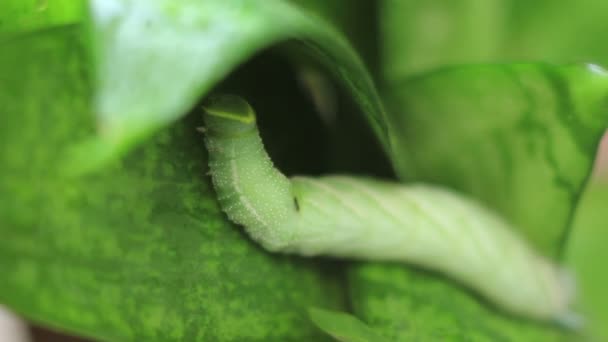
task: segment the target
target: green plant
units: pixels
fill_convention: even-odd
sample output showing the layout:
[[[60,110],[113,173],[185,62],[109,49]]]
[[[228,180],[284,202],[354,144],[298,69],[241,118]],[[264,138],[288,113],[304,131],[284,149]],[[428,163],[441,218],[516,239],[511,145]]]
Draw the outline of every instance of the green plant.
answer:
[[[325,336],[312,321],[332,335],[354,341],[361,340],[573,340],[606,336],[606,302],[601,243],[608,235],[601,229],[608,219],[601,208],[608,194],[606,187],[598,184],[581,200],[600,138],[607,125],[608,75],[599,67],[568,63],[584,60],[600,64],[608,62],[608,46],[602,43],[607,5],[599,0],[555,2],[547,1],[392,1],[178,0],[53,0],[41,1],[3,0],[0,5],[0,287],[0,301],[31,320],[53,327],[102,340],[308,340]],[[223,216],[205,171],[208,157],[196,128],[202,124],[196,104],[214,88],[239,93],[259,108],[261,129],[274,160],[288,173],[339,171],[390,174],[403,181],[425,181],[469,194],[503,216],[544,255],[569,266],[579,280],[580,310],[588,321],[583,330],[574,332],[505,315],[450,280],[414,268],[379,263],[343,262],[281,256],[264,252]],[[311,94],[326,123],[311,115],[316,110],[305,97]],[[350,312],[359,319],[331,311],[309,310],[310,306]],[[295,74],[305,81],[307,91],[300,90]],[[576,207],[580,207],[575,223],[570,222]],[[531,63],[505,63],[525,59]]]

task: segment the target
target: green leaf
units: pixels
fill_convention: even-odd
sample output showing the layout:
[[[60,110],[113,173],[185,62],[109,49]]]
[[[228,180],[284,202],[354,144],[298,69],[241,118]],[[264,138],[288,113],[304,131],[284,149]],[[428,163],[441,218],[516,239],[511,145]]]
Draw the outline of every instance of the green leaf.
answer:
[[[349,287],[354,313],[376,331],[391,341],[550,341],[568,340],[568,336],[551,326],[544,326],[502,315],[467,291],[436,275],[398,265],[374,264],[360,264],[349,269]]]
[[[495,62],[522,61],[540,61],[558,63],[583,62],[608,64],[608,46],[604,42],[604,34],[608,28],[604,15],[608,10],[608,2],[601,0],[567,0],[563,1],[541,0],[532,2],[525,0],[464,0],[460,1],[442,0],[421,1],[409,0],[383,0],[380,11],[383,60],[382,65],[384,77],[389,83],[401,81],[413,74],[430,71],[447,65]]]
[[[400,81],[411,74],[432,70],[446,64],[473,63],[491,60],[495,55],[502,42],[503,25],[505,13],[503,4],[506,0],[463,0],[459,1],[441,0],[424,1],[408,0],[383,0],[380,11],[382,44],[381,48],[383,53],[382,66],[384,79],[389,82]]]
[[[90,42],[80,36],[81,28],[57,29],[5,42],[0,63],[3,93],[0,99],[3,116],[9,118],[0,133],[2,140],[2,234],[11,236],[0,244],[2,268],[6,275],[0,282],[0,300],[34,321],[91,337],[112,340],[308,340],[320,337],[305,316],[304,305],[340,306],[333,276],[324,276],[316,262],[270,256],[251,243],[220,212],[204,173],[206,158],[201,138],[193,129],[201,124],[193,117],[179,121],[198,98],[239,64],[263,48],[290,39],[331,67],[371,115],[385,115],[365,68],[344,39],[321,19],[282,1],[229,3],[220,2],[124,1],[93,1],[91,8],[92,41],[96,49],[93,80],[84,48]],[[74,178],[72,167],[95,172]]]
[[[591,65],[578,65],[556,66],[541,64],[515,64],[453,67],[412,79],[392,89],[393,109],[390,117],[391,139],[396,167],[400,176],[407,179],[442,184],[470,194],[501,213],[523,232],[537,246],[547,254],[556,255],[568,237],[568,223],[591,169],[600,138],[608,124],[608,113],[605,108],[608,100],[608,74],[601,68]]]
[[[312,305],[339,307],[334,275],[325,276],[315,261],[269,255],[247,239],[238,228],[228,222],[220,211],[206,176],[206,154],[201,135],[194,129],[201,124],[199,115],[191,115],[162,130],[121,159],[94,173],[81,177],[65,177],[59,160],[80,141],[95,133],[95,121],[91,111],[91,82],[79,27],[73,26],[11,40],[0,47],[0,116],[4,119],[0,128],[0,260],[0,301],[26,317],[43,324],[94,338],[112,341],[277,340],[312,340],[322,337],[307,318],[306,307]]]
[[[514,60],[541,60],[549,62],[593,62],[608,66],[608,47],[604,42],[604,35],[608,27],[608,22],[604,19],[608,9],[608,2],[601,0],[569,0],[557,2],[549,0],[536,1],[532,3],[525,0],[510,0],[505,2],[508,9],[505,13],[505,41],[498,56],[501,61],[507,58]]]
[[[541,64],[514,64],[453,67],[413,78],[393,89],[389,124],[394,161],[399,175],[404,179],[442,184],[471,194],[503,214],[545,253],[556,256],[567,240],[570,219],[591,170],[597,144],[607,124],[608,75],[598,67],[572,65],[559,67]],[[351,269],[349,281],[352,304],[357,315],[392,340],[459,340],[469,338],[485,340],[532,341],[568,338],[555,329],[514,320],[499,313],[453,284],[422,272],[398,266],[364,265]]]
[[[352,342],[378,342],[385,341],[382,337],[378,335],[364,323],[355,317],[351,315],[341,312],[333,311],[317,308],[312,308],[308,310],[312,321],[321,329],[339,341]]]
[[[27,31],[77,22],[81,21],[85,13],[85,1],[81,0],[4,0],[0,2],[0,37],[17,33]]]
[[[608,259],[608,212],[606,208],[608,201],[608,184],[596,181],[590,185],[588,190],[581,199],[580,207],[577,211],[573,224],[575,228],[568,243],[565,256],[566,262],[576,277],[580,295],[580,309],[587,319],[589,340],[600,341],[608,339],[608,296],[606,292],[608,285],[608,269],[605,264]]]
[[[387,0],[381,5],[383,69],[390,93],[390,126],[398,173],[404,179],[429,181],[447,185],[472,194],[502,213],[514,223],[544,252],[555,256],[561,253],[573,227],[568,225],[590,171],[596,144],[607,123],[605,76],[593,72],[577,71],[575,66],[557,68],[549,66],[495,66],[443,69],[436,68],[451,64],[513,60],[576,61],[608,62],[608,50],[601,40],[606,27],[604,17],[606,2],[594,0],[555,2],[551,1],[489,1],[469,0],[456,3],[442,0],[424,2]],[[432,290],[422,286],[410,290],[405,285],[388,294],[402,300],[362,308],[356,312],[367,321],[384,327],[387,332],[411,337],[417,331],[420,337],[435,333],[434,322],[441,326],[442,317],[452,333],[467,337],[476,334],[468,322],[480,322],[481,329],[489,320],[496,331],[485,336],[495,341],[499,335],[512,340],[539,340],[544,333],[516,335],[517,325],[475,311],[473,301],[456,306],[451,302],[460,295],[453,288]],[[417,279],[413,271],[369,269],[380,266],[362,266],[352,272],[350,286],[365,289],[353,300],[366,302],[368,295],[381,294],[382,286],[366,285],[366,272],[374,272],[387,282],[410,276]],[[392,307],[402,309],[415,300],[407,295],[419,292],[439,299],[437,316],[424,323],[393,315]],[[406,76],[428,70],[438,71],[407,80]],[[425,310],[414,307],[411,316],[424,315]],[[468,315],[451,308],[461,307],[468,308]],[[410,324],[412,332],[403,332],[403,324]],[[598,273],[597,265],[586,269]],[[518,121],[521,129],[511,128]]]
[[[386,137],[385,115],[380,101],[370,77],[361,61],[344,38],[334,29],[319,17],[281,0],[253,1],[205,1],[185,0],[178,3],[170,0],[92,0],[91,20],[96,59],[96,100],[95,105],[100,127],[100,140],[94,143],[108,150],[100,160],[89,161],[94,168],[134,145],[137,141],[182,116],[200,97],[238,65],[260,50],[285,41],[297,42],[297,53],[300,57],[311,56],[327,67],[352,95],[382,140]]]

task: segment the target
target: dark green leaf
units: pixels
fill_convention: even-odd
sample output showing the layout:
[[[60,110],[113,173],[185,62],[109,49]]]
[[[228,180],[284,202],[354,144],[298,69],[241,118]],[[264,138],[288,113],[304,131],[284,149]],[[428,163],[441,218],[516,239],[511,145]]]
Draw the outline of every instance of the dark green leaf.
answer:
[[[346,313],[316,308],[309,309],[309,314],[313,322],[321,329],[338,340],[338,341],[351,342],[380,342],[385,341],[382,337],[378,335],[364,323],[355,317]]]

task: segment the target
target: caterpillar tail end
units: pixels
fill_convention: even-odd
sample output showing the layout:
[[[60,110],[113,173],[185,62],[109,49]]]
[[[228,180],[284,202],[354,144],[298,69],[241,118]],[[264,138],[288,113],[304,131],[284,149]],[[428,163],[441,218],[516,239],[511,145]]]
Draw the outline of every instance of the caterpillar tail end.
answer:
[[[554,322],[559,326],[565,329],[573,331],[579,331],[583,329],[586,321],[582,315],[570,309],[571,304],[576,301],[577,287],[576,280],[571,271],[565,268],[561,268],[558,273],[559,280],[564,291],[564,306],[568,308],[559,314],[554,318]]]
[[[583,316],[579,313],[572,311],[564,313],[555,318],[554,322],[560,327],[567,330],[574,331],[582,331],[585,325],[585,320]]]
[[[256,123],[256,115],[249,103],[239,96],[222,94],[210,97],[202,106],[206,128],[210,133],[235,134],[241,133],[255,127]]]

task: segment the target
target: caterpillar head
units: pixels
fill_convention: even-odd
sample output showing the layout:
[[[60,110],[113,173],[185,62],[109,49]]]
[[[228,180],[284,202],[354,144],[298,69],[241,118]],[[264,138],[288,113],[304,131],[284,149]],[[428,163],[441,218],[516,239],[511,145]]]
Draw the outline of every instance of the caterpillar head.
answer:
[[[202,107],[204,111],[204,120],[208,134],[230,135],[229,136],[242,134],[255,128],[256,122],[256,118],[254,110],[245,100],[240,97],[232,95],[217,95],[209,98]]]

